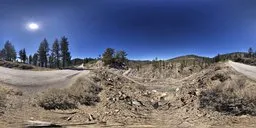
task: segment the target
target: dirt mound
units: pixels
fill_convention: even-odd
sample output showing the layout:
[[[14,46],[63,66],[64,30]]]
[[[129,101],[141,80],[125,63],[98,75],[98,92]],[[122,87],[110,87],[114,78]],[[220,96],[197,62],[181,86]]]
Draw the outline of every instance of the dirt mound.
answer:
[[[141,123],[146,121],[146,120],[150,118],[151,109],[153,109],[152,102],[149,100],[151,100],[151,96],[146,93],[145,87],[142,86],[132,82],[125,78],[109,72],[105,71],[96,71],[97,77],[93,77],[94,81],[102,85],[103,89],[103,90],[100,95],[101,99],[102,102],[100,103],[99,107],[103,107],[104,105],[104,110],[105,112],[101,115],[100,119],[104,121],[110,121],[124,123],[130,123],[136,121],[137,123]]]
[[[107,70],[94,70],[85,76],[81,76],[70,88],[62,89],[55,89],[47,91],[42,94],[38,95],[35,102],[28,104],[33,104],[37,107],[29,109],[33,110],[38,107],[46,109],[44,110],[40,110],[44,116],[48,116],[48,109],[54,109],[51,111],[65,111],[72,114],[66,118],[63,119],[57,118],[54,120],[56,123],[69,124],[84,122],[92,122],[103,123],[106,125],[110,125],[117,124],[122,125],[145,124],[150,124],[152,117],[153,110],[160,109],[164,102],[164,98],[166,94],[154,91],[147,90],[144,86],[137,84],[122,76],[112,73]],[[93,102],[94,104],[87,105],[79,101],[91,101],[90,98],[88,100],[88,94],[92,94],[92,92],[96,92],[94,96],[98,96],[99,100]],[[99,86],[101,91],[97,91]],[[56,116],[56,114],[52,113],[52,116]],[[42,118],[37,117],[38,120]]]

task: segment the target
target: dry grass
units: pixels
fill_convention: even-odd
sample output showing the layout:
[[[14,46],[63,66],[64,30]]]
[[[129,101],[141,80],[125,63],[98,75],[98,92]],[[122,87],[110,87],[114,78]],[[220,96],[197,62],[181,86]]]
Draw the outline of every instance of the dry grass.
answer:
[[[7,95],[16,95],[16,93],[11,93],[13,92],[15,92],[10,89],[5,87],[2,87],[1,85],[0,90],[0,114],[1,116],[4,112],[6,107],[7,101]]]
[[[229,114],[236,115],[244,115],[242,114],[256,115],[256,85],[254,81],[252,81],[241,75],[239,75],[234,72],[226,72],[222,69],[223,70],[219,70],[210,77],[211,79],[206,80],[209,85],[203,90],[200,96],[200,105],[202,108],[206,108]]]
[[[68,109],[75,108],[77,107],[75,102],[71,97],[67,90],[55,89],[50,89],[41,96],[38,102],[38,105],[44,108],[45,109],[49,110],[52,109]]]
[[[0,91],[0,109],[2,113],[2,109],[6,107],[5,105],[6,103],[7,98],[6,97],[7,95],[5,91],[1,90]]]
[[[101,87],[97,85],[90,81],[83,78],[79,78],[70,88],[64,89],[51,89],[43,93],[40,97],[38,101],[38,105],[48,110],[53,109],[70,109],[77,108],[79,104],[84,105],[95,105],[98,101],[99,103],[100,99],[98,96],[98,94],[102,89]]]

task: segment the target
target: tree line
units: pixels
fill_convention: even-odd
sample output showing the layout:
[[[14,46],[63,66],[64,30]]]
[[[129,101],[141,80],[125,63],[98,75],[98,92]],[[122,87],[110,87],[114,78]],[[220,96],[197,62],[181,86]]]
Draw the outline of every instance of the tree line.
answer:
[[[71,54],[69,51],[69,44],[68,37],[67,39],[64,35],[60,40],[60,42],[57,38],[53,43],[50,49],[49,44],[46,38],[41,42],[37,51],[37,52],[32,55],[27,56],[26,49],[24,48],[22,49],[18,52],[19,56],[20,57],[17,57],[17,53],[14,46],[10,41],[6,41],[5,45],[4,43],[4,47],[0,52],[0,60],[11,61],[13,62],[18,60],[16,59],[19,58],[22,63],[32,64],[36,66],[54,68],[65,68],[71,65]]]
[[[256,60],[256,51],[252,50],[254,49],[250,47],[247,52],[238,52],[227,54],[219,54],[213,58],[214,62],[224,61],[229,60],[233,60],[233,61],[246,63],[248,64],[252,62],[242,62],[245,61],[254,61],[255,58]]]

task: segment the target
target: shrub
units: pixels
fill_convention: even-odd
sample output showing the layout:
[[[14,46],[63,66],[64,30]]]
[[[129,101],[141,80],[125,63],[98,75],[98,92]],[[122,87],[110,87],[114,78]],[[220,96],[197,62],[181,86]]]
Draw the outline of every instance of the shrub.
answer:
[[[86,93],[86,92],[83,94],[77,94],[73,95],[73,99],[74,99],[79,103],[83,105],[88,105],[86,106],[94,105],[101,100],[100,99],[100,98],[96,95],[92,93]]]
[[[22,69],[28,70],[29,69],[33,69],[33,66],[27,65],[20,65],[19,68]]]
[[[225,80],[229,79],[229,77],[223,74],[218,73],[214,75],[211,79],[212,80],[220,80],[222,82],[227,81]]]
[[[42,95],[38,102],[39,106],[43,107],[43,108],[48,110],[53,109],[70,109],[75,108],[77,107],[75,101],[72,99],[67,91],[68,90],[52,89],[50,90],[49,90]]]
[[[52,89],[42,94],[38,101],[39,106],[43,107],[43,108],[48,110],[53,109],[70,109],[77,108],[78,104],[90,106],[91,105],[95,105],[98,101],[99,103],[100,99],[98,96],[98,95],[102,89],[101,87],[84,79],[78,79],[74,85],[70,88],[64,89]]]
[[[6,106],[7,95],[5,91],[6,90],[0,90],[0,115],[4,113],[4,109]]]
[[[100,101],[100,97],[99,99],[98,94],[103,89],[100,86],[81,78],[76,81],[76,82],[69,90],[71,96],[79,103],[83,105],[94,105],[95,103]]]

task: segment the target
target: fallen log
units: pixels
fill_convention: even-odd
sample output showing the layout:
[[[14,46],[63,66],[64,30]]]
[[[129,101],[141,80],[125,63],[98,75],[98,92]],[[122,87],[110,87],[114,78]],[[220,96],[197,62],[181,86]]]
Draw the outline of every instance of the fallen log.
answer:
[[[25,127],[28,128],[44,127],[62,127],[59,125],[55,124],[51,122],[37,121],[33,121],[29,120],[25,123]]]

